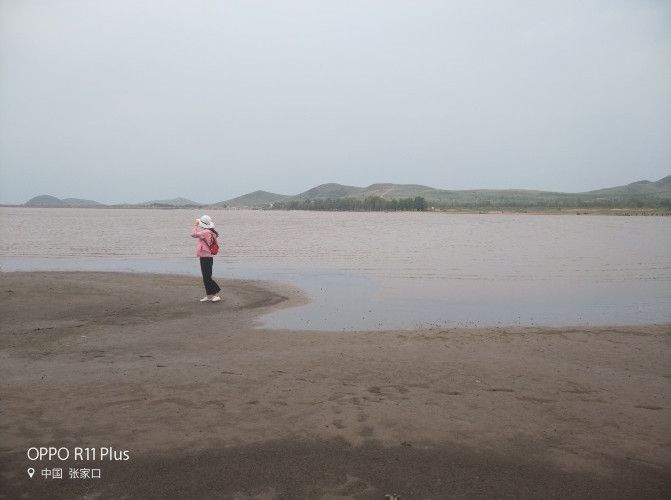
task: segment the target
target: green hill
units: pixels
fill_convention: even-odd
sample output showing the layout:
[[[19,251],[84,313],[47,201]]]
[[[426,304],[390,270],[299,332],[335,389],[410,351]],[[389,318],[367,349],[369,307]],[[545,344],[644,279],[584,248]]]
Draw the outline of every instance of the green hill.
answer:
[[[475,190],[447,190],[412,184],[377,183],[364,187],[351,186],[334,183],[322,184],[296,195],[284,195],[260,190],[207,206],[218,208],[270,208],[309,208],[312,201],[321,206],[337,207],[360,206],[362,201],[367,200],[375,205],[375,200],[406,200],[422,197],[430,207],[449,209],[529,209],[586,208],[653,208],[671,210],[671,174],[657,181],[644,180],[625,185],[579,193],[567,193],[533,190],[508,189],[504,190],[479,189]],[[31,207],[88,207],[131,208],[180,208],[201,207],[205,205],[183,198],[150,201],[136,204],[105,205],[92,200],[73,198],[60,199],[49,195],[41,195],[30,199],[23,205]],[[386,202],[382,201],[377,205],[384,206]],[[336,200],[346,201],[337,203],[330,203]]]
[[[497,208],[561,208],[565,207],[632,208],[638,207],[671,208],[671,175],[655,182],[641,181],[621,186],[580,193],[567,193],[533,190],[508,189],[504,190],[479,189],[475,190],[443,190],[421,185],[383,183],[373,184],[367,187],[350,186],[331,183],[321,185],[294,196],[280,200],[283,207],[296,207],[298,203],[304,204],[308,200],[314,201],[351,199],[362,200],[372,197],[377,197],[387,200],[398,200],[419,197],[424,198],[431,207],[442,208],[488,209]]]
[[[96,201],[92,200],[83,199],[75,198],[66,198],[62,200],[67,206],[72,207],[104,207],[105,205]]]
[[[622,186],[591,191],[582,195],[592,197],[597,200],[631,200],[638,204],[659,203],[664,204],[671,199],[671,175],[663,178],[655,182],[651,182],[646,180],[636,182]]]
[[[307,199],[311,200],[334,199],[350,197],[359,197],[365,188],[349,186],[333,183],[328,183],[317,186],[299,194],[288,198],[290,199],[303,200]]]
[[[28,200],[24,205],[30,207],[67,207],[68,205],[62,200],[53,196],[47,195],[39,195]]]
[[[29,199],[23,206],[36,207],[79,207],[83,208],[88,207],[103,207],[106,206],[96,201],[76,198],[70,198],[60,199],[56,197],[48,195],[42,195]]]
[[[253,208],[266,207],[276,202],[290,198],[290,196],[259,190],[228,200],[211,205],[213,207]]]
[[[671,189],[671,174],[655,182],[645,180],[632,183],[624,186],[602,189],[588,192],[588,194],[601,195],[630,195],[649,194],[668,193]]]
[[[422,185],[383,183],[373,184],[367,187],[346,186],[332,183],[321,185],[289,198],[285,201],[319,200],[349,198],[363,199],[374,196],[388,200],[421,197],[432,203],[452,205],[469,204],[481,202],[485,200],[510,202],[529,203],[541,199],[563,199],[569,194],[527,190],[444,190]]]

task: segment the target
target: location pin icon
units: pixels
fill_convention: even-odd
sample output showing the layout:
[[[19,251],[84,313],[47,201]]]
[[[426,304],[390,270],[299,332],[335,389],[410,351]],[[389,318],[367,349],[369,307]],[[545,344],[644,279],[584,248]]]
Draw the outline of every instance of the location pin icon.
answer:
[[[35,472],[34,468],[29,468],[28,467],[27,472],[30,478],[32,478]]]

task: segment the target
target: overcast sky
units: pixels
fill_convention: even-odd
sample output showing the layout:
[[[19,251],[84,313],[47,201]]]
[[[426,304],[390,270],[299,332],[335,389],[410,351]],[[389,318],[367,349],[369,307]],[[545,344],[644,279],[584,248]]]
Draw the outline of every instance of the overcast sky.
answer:
[[[241,1],[155,0],[0,0],[0,203],[21,203],[38,194],[89,198],[104,202],[132,202],[182,196],[201,202],[217,202],[258,189],[292,195],[326,181],[363,186],[377,182],[414,183],[449,189],[482,188],[532,188],[575,192],[671,175],[671,2],[640,0],[476,1],[421,0]]]

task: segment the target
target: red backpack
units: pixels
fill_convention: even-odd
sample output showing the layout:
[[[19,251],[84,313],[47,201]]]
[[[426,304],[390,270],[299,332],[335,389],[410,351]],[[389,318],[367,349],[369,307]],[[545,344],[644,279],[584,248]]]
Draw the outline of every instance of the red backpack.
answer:
[[[211,232],[213,240],[212,246],[211,244],[210,247],[210,251],[212,255],[217,255],[218,251],[219,251],[219,247],[216,236],[215,235],[213,232]]]

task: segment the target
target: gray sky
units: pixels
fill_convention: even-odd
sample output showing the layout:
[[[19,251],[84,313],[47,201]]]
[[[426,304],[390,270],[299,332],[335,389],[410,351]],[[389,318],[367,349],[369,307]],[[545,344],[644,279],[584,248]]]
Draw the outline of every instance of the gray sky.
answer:
[[[295,1],[0,0],[0,202],[17,203],[44,192],[60,197],[85,197],[108,203],[184,196],[200,202],[218,202],[259,188],[292,195],[326,181],[363,186],[376,182],[417,183],[447,189],[520,187],[579,192],[644,179],[655,180],[671,173],[671,2],[650,0],[530,1],[367,0]]]

